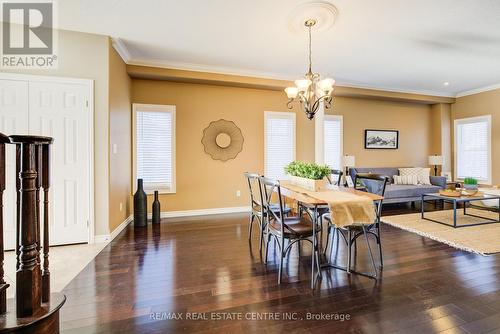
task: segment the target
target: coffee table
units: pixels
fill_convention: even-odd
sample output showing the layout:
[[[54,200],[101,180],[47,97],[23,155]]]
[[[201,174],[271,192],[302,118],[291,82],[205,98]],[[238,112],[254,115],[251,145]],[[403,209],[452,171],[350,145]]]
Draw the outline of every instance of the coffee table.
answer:
[[[454,197],[444,196],[438,193],[430,193],[421,195],[421,218],[430,221],[444,225],[449,226],[456,228],[466,227],[490,224],[496,223],[500,223],[500,195],[495,195],[485,194],[479,197],[468,196]],[[439,200],[453,204],[453,225],[440,221],[431,218],[425,217],[425,205],[426,200],[428,201],[433,200],[431,201]],[[472,214],[467,213],[467,206],[476,201],[482,201],[485,200],[498,200],[499,204],[497,212],[498,212],[498,219],[495,220],[490,218]],[[478,223],[462,225],[457,225],[457,209],[459,203],[463,203],[463,214],[474,217],[484,219],[484,221]]]

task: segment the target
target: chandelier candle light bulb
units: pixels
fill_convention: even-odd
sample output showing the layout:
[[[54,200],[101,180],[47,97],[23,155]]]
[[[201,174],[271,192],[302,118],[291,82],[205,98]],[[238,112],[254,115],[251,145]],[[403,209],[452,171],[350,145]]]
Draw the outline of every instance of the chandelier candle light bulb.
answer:
[[[331,78],[326,78],[322,80],[319,73],[312,73],[312,54],[311,31],[312,27],[316,24],[316,20],[310,19],[304,22],[306,27],[307,27],[309,36],[309,67],[308,71],[303,79],[294,80],[295,87],[288,87],[285,89],[288,99],[287,105],[289,109],[293,108],[292,102],[297,101],[301,104],[308,119],[312,120],[314,117],[320,106],[321,102],[323,102],[326,109],[331,108],[332,96],[334,89],[335,80]]]

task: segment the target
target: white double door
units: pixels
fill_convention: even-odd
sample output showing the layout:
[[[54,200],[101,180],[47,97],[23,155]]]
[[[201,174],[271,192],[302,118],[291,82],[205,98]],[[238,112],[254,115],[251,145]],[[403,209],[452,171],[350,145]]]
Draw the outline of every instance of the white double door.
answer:
[[[51,245],[56,245],[89,242],[90,202],[90,159],[89,104],[91,91],[90,84],[70,81],[43,79],[12,80],[0,78],[0,132],[6,135],[24,134],[50,136],[54,138],[50,153],[50,183],[49,232]],[[16,202],[15,145],[6,145],[6,190],[3,195],[4,205],[4,244],[6,249],[15,249]]]

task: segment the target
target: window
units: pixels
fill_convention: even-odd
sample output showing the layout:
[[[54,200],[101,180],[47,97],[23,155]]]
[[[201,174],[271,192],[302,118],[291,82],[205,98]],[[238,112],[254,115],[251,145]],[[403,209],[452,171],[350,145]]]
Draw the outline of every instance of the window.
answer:
[[[455,120],[455,162],[456,178],[461,179],[468,177],[473,177],[484,183],[491,183],[491,115],[478,117],[459,119]]]
[[[324,139],[324,164],[329,166],[333,169],[342,170],[342,166],[343,130],[342,116],[324,115],[324,129],[323,133]]]
[[[144,188],[147,193],[152,193],[155,189],[162,193],[175,193],[175,106],[163,105],[155,105],[133,104],[134,118],[134,172],[135,179],[143,178]]]
[[[274,179],[282,179],[286,178],[284,167],[291,162],[295,160],[295,113],[287,112],[265,112],[265,127],[264,132],[265,140],[265,176]]]

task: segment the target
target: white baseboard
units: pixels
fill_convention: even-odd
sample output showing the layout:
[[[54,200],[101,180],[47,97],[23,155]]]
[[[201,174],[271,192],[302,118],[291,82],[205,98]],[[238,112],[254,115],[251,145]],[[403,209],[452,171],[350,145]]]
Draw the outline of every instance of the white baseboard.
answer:
[[[130,215],[118,226],[111,232],[111,234],[96,235],[94,238],[94,242],[97,243],[108,243],[112,241],[115,237],[133,221],[133,215]]]
[[[173,211],[169,211],[161,212],[160,215],[161,218],[172,218],[187,217],[209,215],[221,214],[240,213],[245,213],[250,212],[251,207],[247,206],[242,207],[233,207],[219,208],[201,209],[195,210]],[[133,221],[133,215],[130,216],[109,234],[96,235],[94,238],[94,243],[108,243],[112,241],[115,237]],[[152,214],[148,212],[148,219],[152,219]]]
[[[233,207],[219,208],[201,209],[195,210],[173,211],[165,211],[160,213],[160,218],[174,218],[185,217],[198,216],[209,215],[222,214],[239,213],[243,213],[250,212],[250,208],[248,205],[243,207]],[[152,214],[148,212],[148,219],[152,219]]]

